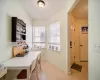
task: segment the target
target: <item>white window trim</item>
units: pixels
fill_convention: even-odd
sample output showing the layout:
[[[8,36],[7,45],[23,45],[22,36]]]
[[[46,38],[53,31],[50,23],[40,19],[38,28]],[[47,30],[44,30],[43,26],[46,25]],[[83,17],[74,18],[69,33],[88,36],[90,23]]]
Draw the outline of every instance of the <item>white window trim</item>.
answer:
[[[37,27],[45,27],[45,42],[34,42],[35,37],[40,37],[40,36],[35,36],[35,26],[33,26],[33,28],[32,28],[32,48],[34,43],[40,43],[41,44],[41,43],[45,43],[45,48],[40,48],[40,49],[45,49],[46,48],[46,27],[45,26],[37,26]],[[33,29],[34,28],[34,29]],[[34,31],[33,31],[34,30]]]
[[[60,48],[60,45],[61,47],[60,42],[58,43],[54,42],[50,42],[49,40],[48,44],[48,50],[55,51],[56,52],[60,52],[61,48],[58,50],[50,49],[49,47],[52,46],[53,48],[53,45],[56,45],[55,48],[58,44]],[[50,33],[51,33],[50,29],[51,25],[58,23],[60,23],[60,21],[56,21],[58,22],[55,22],[51,24],[50,23],[49,30],[49,36],[51,37]],[[60,33],[59,35],[56,35],[60,37]],[[60,30],[61,30],[61,29],[60,28]],[[60,32],[61,34],[61,31]],[[61,41],[61,40],[60,39],[60,41]]]

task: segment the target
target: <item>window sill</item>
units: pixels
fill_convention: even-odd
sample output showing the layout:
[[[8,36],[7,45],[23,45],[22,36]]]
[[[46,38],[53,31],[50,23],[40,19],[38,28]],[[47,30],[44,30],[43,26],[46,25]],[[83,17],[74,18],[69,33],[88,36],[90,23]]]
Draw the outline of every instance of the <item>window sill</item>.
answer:
[[[60,53],[60,51],[59,51],[48,49],[50,51]]]
[[[40,50],[47,49],[45,48],[32,48],[31,50],[37,51]]]

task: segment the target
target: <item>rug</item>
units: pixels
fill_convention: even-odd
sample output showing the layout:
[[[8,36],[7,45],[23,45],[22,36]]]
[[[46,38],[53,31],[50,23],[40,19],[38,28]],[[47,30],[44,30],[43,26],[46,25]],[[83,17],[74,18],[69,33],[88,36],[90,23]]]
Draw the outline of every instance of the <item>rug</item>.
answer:
[[[71,67],[71,68],[80,72],[81,72],[82,68],[82,65],[81,65],[74,63],[73,63]]]

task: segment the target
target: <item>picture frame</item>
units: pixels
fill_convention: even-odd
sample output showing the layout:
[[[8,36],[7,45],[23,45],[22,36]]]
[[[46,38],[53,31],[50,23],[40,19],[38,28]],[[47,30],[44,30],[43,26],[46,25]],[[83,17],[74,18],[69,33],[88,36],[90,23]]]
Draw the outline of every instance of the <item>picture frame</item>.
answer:
[[[87,34],[88,32],[88,26],[82,26],[81,29],[81,33],[83,34]]]

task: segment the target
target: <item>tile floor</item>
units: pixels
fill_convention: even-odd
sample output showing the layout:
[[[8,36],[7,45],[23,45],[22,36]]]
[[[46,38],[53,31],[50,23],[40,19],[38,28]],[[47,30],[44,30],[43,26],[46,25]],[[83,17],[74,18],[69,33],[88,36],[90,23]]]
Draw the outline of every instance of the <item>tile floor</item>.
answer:
[[[87,67],[88,63],[86,62],[82,62],[78,64],[81,64],[83,66],[82,71],[83,72],[79,72],[75,70],[72,70],[72,74],[70,75],[68,75],[63,71],[54,65],[49,63],[50,62],[44,61],[42,61],[42,73],[41,71],[40,75],[41,73],[40,80],[88,80],[88,65]],[[32,78],[31,80],[36,80]],[[33,76],[32,75],[32,77],[33,77]]]

